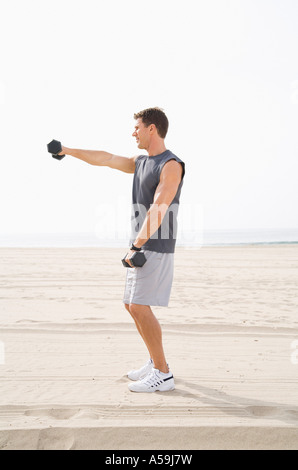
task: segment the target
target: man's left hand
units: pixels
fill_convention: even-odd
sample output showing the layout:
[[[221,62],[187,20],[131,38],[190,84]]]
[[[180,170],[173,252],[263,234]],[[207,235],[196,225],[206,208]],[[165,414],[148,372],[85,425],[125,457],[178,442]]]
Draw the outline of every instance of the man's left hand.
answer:
[[[125,259],[125,263],[126,261],[133,269],[134,265],[133,267],[130,261],[131,256],[137,251],[131,250],[129,250]]]

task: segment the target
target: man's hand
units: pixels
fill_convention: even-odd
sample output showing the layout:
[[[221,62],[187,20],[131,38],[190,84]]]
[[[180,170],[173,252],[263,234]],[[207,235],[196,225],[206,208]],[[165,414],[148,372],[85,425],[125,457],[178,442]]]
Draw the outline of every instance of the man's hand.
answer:
[[[62,147],[62,151],[57,154],[59,155],[63,155],[67,154],[67,148],[61,145]]]
[[[133,250],[129,250],[125,259],[125,263],[126,261],[133,269],[134,265],[133,267],[130,261],[131,256],[136,252]]]

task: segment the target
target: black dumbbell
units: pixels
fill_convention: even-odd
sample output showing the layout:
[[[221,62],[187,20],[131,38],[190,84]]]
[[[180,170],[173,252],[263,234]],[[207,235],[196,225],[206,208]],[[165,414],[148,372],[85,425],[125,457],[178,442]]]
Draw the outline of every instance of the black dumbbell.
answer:
[[[135,267],[141,267],[145,264],[146,260],[145,254],[141,251],[137,251],[131,256],[130,261],[134,268]],[[131,268],[131,267],[125,260],[127,253],[122,260],[122,263],[125,268],[126,267]]]
[[[48,152],[51,153],[53,158],[60,160],[66,156],[64,155],[57,155],[62,151],[62,147],[61,142],[60,142],[56,140],[52,140],[47,146]]]

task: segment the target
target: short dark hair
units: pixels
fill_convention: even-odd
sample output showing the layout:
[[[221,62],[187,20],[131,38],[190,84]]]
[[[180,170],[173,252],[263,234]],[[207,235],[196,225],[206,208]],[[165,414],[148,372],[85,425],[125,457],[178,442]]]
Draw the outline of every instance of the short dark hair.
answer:
[[[164,139],[167,133],[169,125],[168,119],[162,108],[154,107],[152,108],[148,108],[139,112],[134,114],[134,119],[141,118],[143,123],[147,128],[150,124],[154,124],[160,137]]]

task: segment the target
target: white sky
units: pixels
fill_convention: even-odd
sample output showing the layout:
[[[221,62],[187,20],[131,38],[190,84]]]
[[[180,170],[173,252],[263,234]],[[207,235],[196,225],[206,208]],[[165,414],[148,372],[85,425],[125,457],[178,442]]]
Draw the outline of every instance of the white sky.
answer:
[[[294,0],[229,0],[150,0],[51,0],[1,1],[0,5],[0,38],[1,42],[0,81],[1,164],[0,171],[0,233],[92,232],[98,220],[101,203],[130,205],[132,176],[106,168],[94,167],[71,157],[56,162],[47,152],[46,145],[53,137],[70,147],[104,150],[129,157],[139,153],[133,138],[134,113],[146,107],[161,106],[167,114],[171,123],[165,145],[186,162],[186,175],[180,203],[203,208],[205,229],[298,228],[298,59],[298,2]]]

